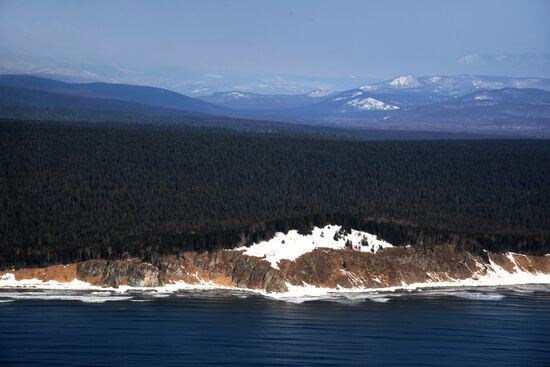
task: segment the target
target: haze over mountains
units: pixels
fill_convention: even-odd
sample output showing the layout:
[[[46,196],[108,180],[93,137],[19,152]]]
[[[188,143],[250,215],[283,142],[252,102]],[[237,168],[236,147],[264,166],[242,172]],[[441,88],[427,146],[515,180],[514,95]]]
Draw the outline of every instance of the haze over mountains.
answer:
[[[164,89],[144,86],[138,86],[110,83],[92,82],[94,83],[69,83],[31,76],[5,75],[0,76],[0,84],[5,87],[24,88],[56,94],[60,95],[71,96],[76,98],[101,100],[102,103],[108,103],[109,100],[117,100],[149,105],[164,108],[183,110],[187,112],[191,112],[217,114],[221,115],[229,112],[225,108],[210,104],[206,102]],[[48,106],[48,102],[41,100],[36,100],[31,104],[38,107]],[[32,103],[28,99],[27,103]]]
[[[332,95],[318,102],[292,109],[273,111],[270,117],[304,121],[313,119],[317,122],[353,126],[375,126],[381,128],[418,129],[447,129],[475,131],[481,130],[510,131],[530,131],[547,129],[550,123],[548,99],[550,88],[550,80],[541,78],[520,78],[477,76],[468,75],[415,77],[406,74],[381,83],[363,85],[357,88]],[[476,95],[485,91],[497,91],[490,96]]]
[[[0,74],[26,74],[72,82],[90,82],[97,81],[111,83],[156,86],[191,96],[205,96],[213,93],[237,91],[260,94],[305,94],[317,89],[327,89],[331,91],[343,91],[352,89],[362,84],[379,82],[399,74],[399,71],[383,75],[365,72],[358,74],[304,76],[299,73],[250,73],[222,70],[198,71],[190,68],[173,66],[138,67],[113,63],[95,63],[69,60],[57,57],[32,55],[19,52],[8,52],[0,49]],[[436,72],[446,75],[524,76],[550,78],[550,54],[541,53],[535,54],[497,54],[493,55],[469,53],[456,58],[449,57],[445,62],[445,66]],[[405,74],[420,71],[404,68]]]
[[[178,66],[168,67],[157,65],[153,67],[135,67],[113,63],[102,64],[70,61],[56,57],[36,56],[19,53],[3,53],[0,47],[0,74],[32,75],[74,83],[104,82],[109,83],[156,86],[191,96],[202,96],[218,92],[229,92],[235,90],[246,92],[272,95],[277,94],[304,94],[316,89],[345,90],[353,87],[361,83],[380,81],[380,77],[347,75],[341,76],[308,76],[279,73],[250,73],[235,71],[224,72],[212,71],[205,72]]]
[[[473,132],[525,136],[547,136],[550,132],[550,80],[542,78],[521,78],[465,75],[416,77],[412,75],[399,76],[383,82],[360,85],[356,88],[341,92],[332,92],[322,89],[294,95],[283,94],[267,95],[240,91],[220,92],[198,98],[189,97],[163,88],[109,83],[69,83],[27,75],[0,75],[0,117],[6,118],[35,116],[39,119],[64,116],[64,120],[86,120],[87,115],[105,114],[104,120],[109,120],[109,112],[125,113],[125,119],[141,121],[144,116],[164,117],[173,120],[192,117],[219,116],[243,119],[279,121],[313,125],[419,131]]]
[[[270,95],[240,91],[218,92],[203,96],[199,96],[198,98],[211,103],[237,110],[248,110],[252,111],[259,110],[270,110],[292,108],[305,106],[323,100],[327,97],[336,93],[325,89],[317,89],[307,93],[294,95],[284,94],[278,94]]]

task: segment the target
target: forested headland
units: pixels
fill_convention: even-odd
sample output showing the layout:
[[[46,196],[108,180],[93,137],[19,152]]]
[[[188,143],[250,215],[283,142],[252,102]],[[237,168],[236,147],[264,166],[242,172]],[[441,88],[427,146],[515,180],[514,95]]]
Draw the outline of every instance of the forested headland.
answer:
[[[207,250],[233,247],[271,237],[274,232],[295,229],[306,231],[312,226],[334,223],[368,230],[396,244],[428,247],[435,243],[454,243],[476,252],[484,248],[496,251],[515,251],[538,254],[550,252],[550,141],[524,140],[402,141],[361,141],[247,133],[214,129],[107,124],[1,121],[0,126],[0,267],[41,265],[96,258],[152,257],[187,250]]]

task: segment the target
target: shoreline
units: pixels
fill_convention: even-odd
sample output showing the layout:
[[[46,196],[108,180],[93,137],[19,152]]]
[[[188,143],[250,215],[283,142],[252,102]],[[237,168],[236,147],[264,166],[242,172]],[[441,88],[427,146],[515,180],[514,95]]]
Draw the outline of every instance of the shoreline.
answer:
[[[326,300],[332,297],[343,297],[354,298],[361,295],[376,302],[377,298],[368,298],[369,294],[381,296],[379,301],[383,302],[387,300],[382,296],[388,296],[400,292],[410,292],[431,290],[460,289],[482,289],[486,287],[506,287],[528,285],[547,285],[550,291],[550,274],[540,273],[535,274],[521,271],[510,273],[493,263],[494,272],[477,278],[459,279],[452,281],[413,283],[396,286],[373,288],[346,288],[342,287],[330,288],[313,286],[306,283],[301,286],[287,284],[288,292],[271,292],[261,289],[254,289],[226,286],[209,282],[191,284],[181,281],[171,283],[158,287],[135,287],[124,285],[118,287],[100,286],[75,279],[69,282],[61,282],[53,280],[45,281],[38,279],[26,279],[16,280],[14,274],[7,272],[0,276],[0,291],[11,291],[28,290],[35,291],[84,292],[99,293],[103,292],[105,301],[127,300],[132,297],[123,297],[129,295],[149,295],[160,297],[168,297],[179,292],[191,291],[196,292],[223,291],[243,293],[293,303],[299,303],[318,300]]]

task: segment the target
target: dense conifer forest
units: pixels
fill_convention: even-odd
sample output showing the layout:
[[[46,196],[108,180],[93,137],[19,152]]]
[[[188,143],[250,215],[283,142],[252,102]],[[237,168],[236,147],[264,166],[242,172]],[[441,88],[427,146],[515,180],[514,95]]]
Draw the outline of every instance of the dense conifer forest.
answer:
[[[522,140],[405,141],[363,141],[262,134],[184,127],[2,121],[0,125],[0,267],[41,265],[93,258],[151,257],[186,250],[203,250],[233,247],[270,237],[274,232],[297,228],[305,232],[313,225],[336,223],[371,231],[396,244],[426,246],[437,243],[454,243],[473,251],[486,248],[498,251],[548,252],[550,239],[550,141]]]

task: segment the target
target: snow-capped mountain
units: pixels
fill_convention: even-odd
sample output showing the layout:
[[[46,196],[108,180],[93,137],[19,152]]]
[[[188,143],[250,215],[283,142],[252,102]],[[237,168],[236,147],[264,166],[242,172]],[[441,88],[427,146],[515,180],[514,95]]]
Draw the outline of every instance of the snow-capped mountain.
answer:
[[[307,96],[315,98],[319,98],[328,96],[334,93],[328,89],[324,88],[320,88],[322,89],[317,89],[307,93]]]
[[[23,106],[71,108],[103,111],[110,110],[159,115],[173,114],[176,109],[188,114],[194,113],[320,125],[332,125],[352,127],[374,127],[410,130],[489,131],[502,129],[550,133],[550,80],[538,78],[517,78],[462,75],[454,76],[443,76],[437,75],[418,77],[407,75],[341,92],[335,93],[320,89],[297,95],[266,95],[236,90],[216,93],[196,99],[175,93],[167,89],[107,83],[67,83],[29,76],[13,75],[2,75],[0,79],[0,85],[4,88],[3,103],[7,106],[19,105]],[[15,89],[26,89],[23,94],[15,100]]]
[[[348,91],[335,95],[330,98],[326,99],[315,106],[320,107],[325,104],[325,108],[335,113],[341,112],[342,113],[350,112],[373,111],[382,111],[395,110],[400,108],[401,103],[396,103],[388,98],[381,98],[380,96],[364,91],[356,89]]]
[[[431,92],[424,92],[412,87],[401,87],[390,90],[379,88],[367,88],[361,87],[359,88],[350,90],[329,96],[316,103],[306,106],[295,112],[311,117],[323,114],[333,115],[350,114],[357,114],[374,115],[386,111],[391,111],[408,108],[414,106],[422,105],[439,102],[451,97]],[[415,85],[414,81],[408,80],[412,83],[409,85]]]
[[[245,93],[237,91],[234,91],[226,93],[227,97],[231,98],[235,100],[241,99],[244,98],[251,98],[252,96],[253,95],[249,93]]]
[[[324,114],[333,118],[337,115],[352,114],[361,114],[367,117],[375,117],[382,112],[402,110],[450,101],[475,92],[497,90],[505,88],[522,89],[534,88],[550,91],[550,80],[539,78],[517,78],[462,75],[454,76],[444,76],[436,75],[420,77],[409,75],[404,75],[379,83],[364,85],[354,89],[335,94],[318,102],[294,111],[296,115],[300,115],[305,118],[318,117]],[[478,95],[479,101],[486,97]]]
[[[281,109],[277,111],[262,111],[263,115],[256,115],[256,117],[268,118],[305,123],[333,124],[339,126],[385,128],[409,130],[435,130],[514,134],[518,133],[530,135],[550,132],[550,80],[539,78],[517,78],[462,75],[454,76],[431,75],[423,77],[403,76],[394,78],[382,83],[370,84],[319,99],[318,102],[294,108]]]
[[[404,75],[380,83],[368,84],[359,87],[358,89],[365,91],[382,93],[391,93],[401,90],[406,90],[411,92],[444,94],[452,96],[459,96],[474,92],[478,90],[485,89],[520,88],[535,88],[550,91],[550,80],[542,78],[525,78],[463,75],[445,76],[437,75],[418,77],[410,75]]]
[[[472,93],[440,104],[442,106],[475,107],[494,105],[513,106],[524,105],[526,106],[539,107],[543,106],[550,107],[550,92],[531,88],[525,88],[521,89],[517,88],[502,88],[504,89],[492,90],[485,90]]]
[[[422,123],[424,128],[441,129],[485,130],[504,131],[546,131],[550,129],[550,92],[531,88],[506,88],[495,90],[482,90],[461,97],[453,98],[443,102],[410,108],[406,111],[396,111],[396,113],[385,115],[384,125],[399,127]]]
[[[391,104],[387,104],[379,100],[375,99],[371,97],[365,98],[356,98],[346,102],[346,106],[348,106],[353,109],[362,111],[377,110],[383,110],[385,111],[390,110],[394,110],[399,109],[399,107]]]
[[[421,85],[418,79],[411,75],[408,75],[404,76],[400,76],[396,78],[395,78],[389,82],[389,85],[395,88],[416,88],[420,86]]]

